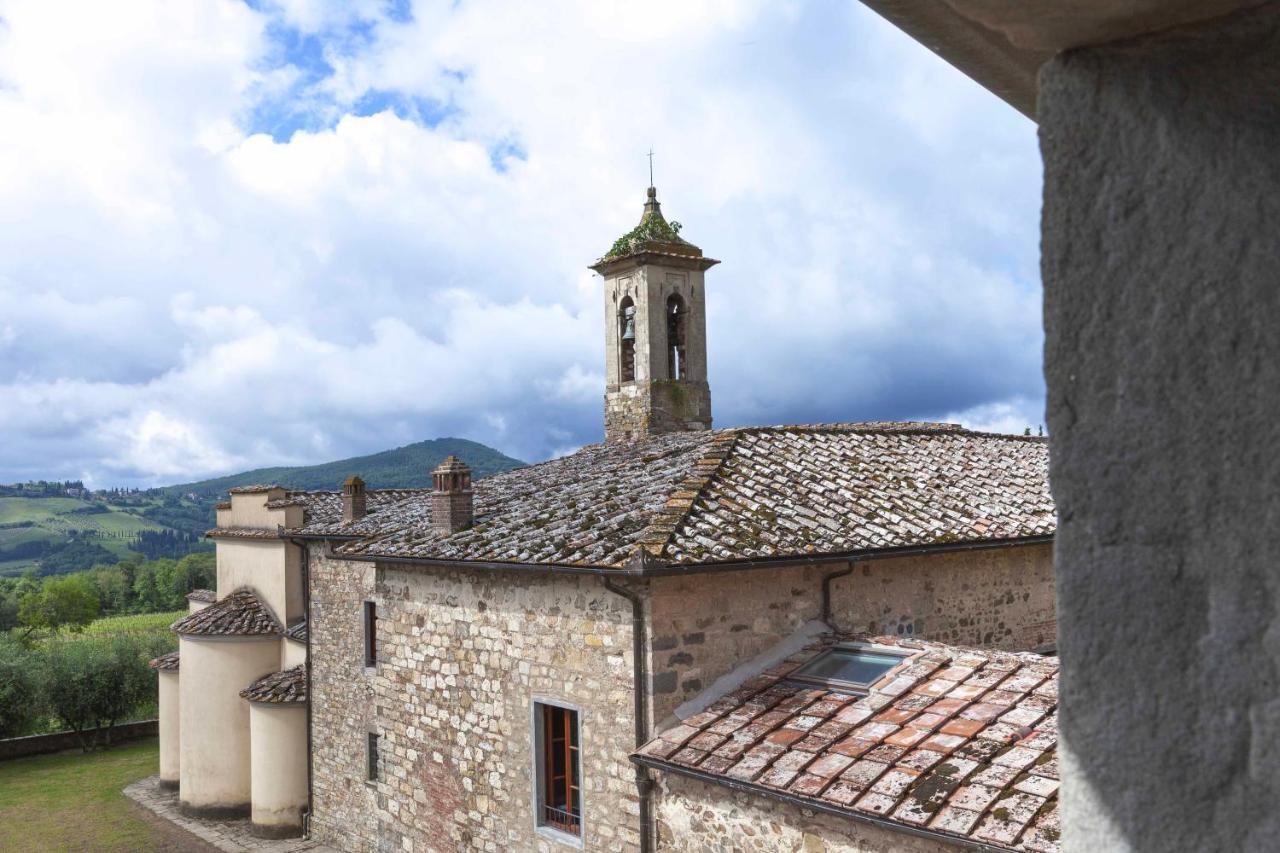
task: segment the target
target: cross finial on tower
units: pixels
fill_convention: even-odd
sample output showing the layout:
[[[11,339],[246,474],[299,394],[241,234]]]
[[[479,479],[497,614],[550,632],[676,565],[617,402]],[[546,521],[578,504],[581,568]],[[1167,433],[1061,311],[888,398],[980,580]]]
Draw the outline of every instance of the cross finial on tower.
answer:
[[[648,153],[650,178],[649,186],[654,187],[653,166],[653,162],[654,152],[652,146]]]

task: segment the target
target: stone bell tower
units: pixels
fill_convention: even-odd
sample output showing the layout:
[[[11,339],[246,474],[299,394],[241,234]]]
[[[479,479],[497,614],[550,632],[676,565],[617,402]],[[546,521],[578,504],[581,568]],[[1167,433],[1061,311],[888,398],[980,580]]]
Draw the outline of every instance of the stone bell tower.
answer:
[[[649,187],[639,226],[618,240],[607,254],[590,267],[605,279],[605,336],[606,358],[605,433],[607,442],[631,441],[663,433],[710,429],[712,421],[707,371],[704,272],[719,261],[705,257],[700,249],[679,236],[680,224],[664,220],[654,187]]]

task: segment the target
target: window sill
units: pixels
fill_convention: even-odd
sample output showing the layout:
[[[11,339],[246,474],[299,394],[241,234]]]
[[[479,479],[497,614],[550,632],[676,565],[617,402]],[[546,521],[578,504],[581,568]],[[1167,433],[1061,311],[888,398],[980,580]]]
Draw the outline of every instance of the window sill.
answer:
[[[583,840],[581,835],[573,835],[554,828],[547,825],[538,825],[536,828],[536,833],[541,836],[573,848],[582,849],[584,845]]]
[[[377,674],[377,668],[376,664],[372,666],[366,665],[362,668],[364,676],[372,676]]]

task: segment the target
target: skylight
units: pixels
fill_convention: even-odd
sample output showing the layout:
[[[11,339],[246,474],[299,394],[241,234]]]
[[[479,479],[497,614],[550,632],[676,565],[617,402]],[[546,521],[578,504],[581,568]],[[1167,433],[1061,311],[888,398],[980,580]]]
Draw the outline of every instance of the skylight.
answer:
[[[911,652],[877,648],[871,649],[860,647],[836,647],[822,654],[792,674],[790,679],[831,687],[864,691],[904,660]]]

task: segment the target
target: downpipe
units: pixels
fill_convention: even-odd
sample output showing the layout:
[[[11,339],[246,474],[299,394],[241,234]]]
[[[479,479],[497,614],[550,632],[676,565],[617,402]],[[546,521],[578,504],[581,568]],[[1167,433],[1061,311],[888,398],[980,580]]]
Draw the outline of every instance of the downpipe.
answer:
[[[635,724],[635,749],[642,747],[649,739],[647,720],[647,696],[646,637],[642,595],[638,592],[615,585],[612,579],[605,577],[602,582],[607,590],[628,600],[632,607],[634,706],[633,712]],[[638,796],[640,827],[640,853],[650,853],[654,850],[652,826],[651,800],[654,783],[648,768],[633,762]]]

